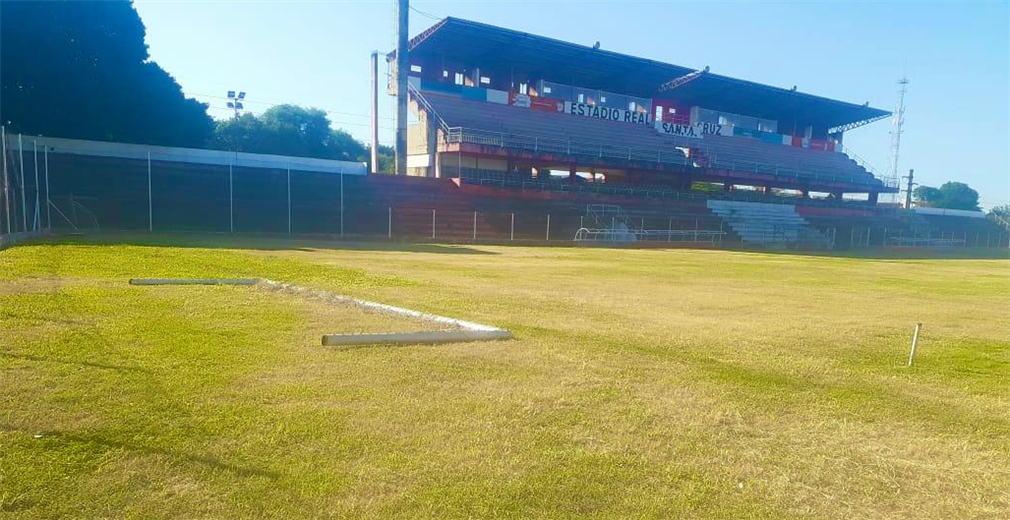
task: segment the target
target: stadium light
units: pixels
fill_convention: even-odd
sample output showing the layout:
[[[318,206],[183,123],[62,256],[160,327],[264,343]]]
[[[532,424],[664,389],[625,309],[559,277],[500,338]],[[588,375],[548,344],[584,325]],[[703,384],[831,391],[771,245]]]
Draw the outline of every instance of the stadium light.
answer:
[[[240,111],[244,110],[244,105],[242,101],[246,98],[246,92],[238,90],[237,95],[235,90],[227,90],[227,108],[234,110],[236,119],[240,115]]]

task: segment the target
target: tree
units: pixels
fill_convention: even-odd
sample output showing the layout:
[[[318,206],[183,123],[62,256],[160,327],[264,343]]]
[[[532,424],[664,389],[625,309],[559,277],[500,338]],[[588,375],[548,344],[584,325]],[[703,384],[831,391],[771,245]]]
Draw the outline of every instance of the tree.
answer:
[[[995,220],[1001,219],[1005,222],[1010,222],[1010,204],[1002,204],[1004,205],[995,206],[990,209],[987,215],[990,219]]]
[[[946,182],[939,189],[942,195],[942,201],[940,207],[948,209],[970,210],[979,211],[979,193],[966,184],[958,182]]]
[[[395,162],[395,152],[392,147],[380,144],[378,147],[377,161],[379,166],[377,171],[380,173],[393,173]],[[369,154],[366,160],[369,164],[369,168],[371,168],[370,147],[368,149]]]
[[[206,105],[185,97],[178,83],[150,58],[145,41],[145,27],[131,2],[81,1],[0,2],[0,62],[3,68],[0,80],[0,119],[11,131],[62,137],[182,146],[203,146],[213,134],[213,122],[206,112]]]
[[[249,113],[228,120],[218,121],[213,146],[221,149],[248,152],[352,161],[366,161],[367,148],[345,131],[331,129],[329,119],[322,110],[286,104],[272,107],[258,117]]]
[[[952,181],[944,183],[940,188],[925,186],[918,187],[912,192],[918,207],[930,207],[948,209],[968,210],[979,211],[979,193],[966,184]]]
[[[913,197],[918,207],[933,207],[943,198],[940,190],[934,187],[926,186],[918,186],[913,191]]]

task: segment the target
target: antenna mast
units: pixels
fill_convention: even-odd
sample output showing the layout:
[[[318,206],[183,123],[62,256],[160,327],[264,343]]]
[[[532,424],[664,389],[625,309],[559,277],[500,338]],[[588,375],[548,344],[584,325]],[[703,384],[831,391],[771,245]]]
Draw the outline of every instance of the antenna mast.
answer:
[[[899,97],[897,106],[894,112],[891,134],[891,141],[890,152],[892,161],[890,171],[891,180],[897,185],[897,181],[901,175],[899,169],[899,161],[901,138],[903,131],[905,104],[905,98],[907,91],[907,87],[910,82],[904,74],[898,81],[899,89]]]

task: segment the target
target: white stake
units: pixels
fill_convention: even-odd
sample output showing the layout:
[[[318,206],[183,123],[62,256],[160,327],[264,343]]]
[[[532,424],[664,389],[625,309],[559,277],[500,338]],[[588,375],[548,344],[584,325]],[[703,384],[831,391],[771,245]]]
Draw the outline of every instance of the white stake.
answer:
[[[915,328],[911,345],[911,349],[910,354],[908,360],[907,366],[912,366],[914,356],[916,351],[918,336],[922,326],[922,323],[917,323]]]

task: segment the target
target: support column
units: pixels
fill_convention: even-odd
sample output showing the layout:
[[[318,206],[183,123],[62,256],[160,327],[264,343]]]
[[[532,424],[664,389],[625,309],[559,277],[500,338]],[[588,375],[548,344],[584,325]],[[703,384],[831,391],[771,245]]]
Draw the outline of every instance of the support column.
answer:
[[[577,174],[576,171],[576,166],[575,164],[571,164],[569,168],[569,178],[568,176],[569,183],[575,183]]]
[[[408,51],[408,34],[409,0],[397,0],[396,6],[397,22],[396,87],[397,96],[396,101],[397,105],[396,116],[396,168],[395,175],[406,175],[407,153],[407,127],[408,73],[409,68]]]
[[[723,192],[724,192],[728,193],[733,191],[733,184],[729,182],[724,182],[723,185]]]
[[[371,86],[372,88],[371,97],[371,168],[370,173],[375,174],[379,172],[378,163],[378,93],[379,86],[378,77],[378,51],[371,52]]]
[[[869,204],[873,205],[877,205],[878,203],[879,193],[877,192],[870,192],[868,195],[868,200]]]

